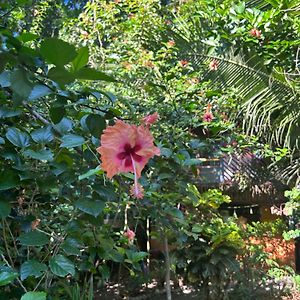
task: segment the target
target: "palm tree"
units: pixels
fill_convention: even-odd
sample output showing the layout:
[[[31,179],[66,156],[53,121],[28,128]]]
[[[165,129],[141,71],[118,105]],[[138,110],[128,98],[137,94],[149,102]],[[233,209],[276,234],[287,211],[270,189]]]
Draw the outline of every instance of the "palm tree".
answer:
[[[294,69],[286,73],[283,68],[275,65],[269,69],[265,66],[266,61],[261,53],[254,47],[232,43],[229,47],[220,38],[217,42],[212,39],[201,39],[211,27],[201,18],[192,18],[189,22],[175,14],[175,25],[169,32],[178,46],[182,49],[181,55],[197,67],[209,64],[213,60],[216,66],[212,71],[208,69],[204,74],[204,80],[209,80],[214,88],[223,89],[229,88],[234,89],[241,100],[241,114],[236,118],[242,118],[244,131],[250,135],[255,134],[274,147],[285,147],[289,149],[290,156],[285,160],[285,164],[276,164],[273,168],[280,177],[290,183],[298,183],[300,179],[300,101],[300,46],[300,39],[292,42],[293,47],[284,53],[286,60],[292,61],[290,57],[294,55]],[[272,9],[278,9],[278,14],[283,17],[290,14],[296,18],[300,13],[299,1],[265,1],[257,0],[247,2],[246,7],[255,5],[265,10]],[[224,18],[224,13],[219,19]],[[205,13],[201,12],[206,18]]]

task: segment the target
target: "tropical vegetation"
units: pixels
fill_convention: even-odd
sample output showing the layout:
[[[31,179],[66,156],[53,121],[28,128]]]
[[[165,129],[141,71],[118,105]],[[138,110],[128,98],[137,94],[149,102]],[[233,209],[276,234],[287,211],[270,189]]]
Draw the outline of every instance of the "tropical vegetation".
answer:
[[[49,299],[119,299],[141,295],[152,299],[163,289],[162,298],[170,299],[186,287],[200,299],[282,299],[298,293],[300,279],[293,268],[280,262],[281,252],[293,251],[294,242],[300,235],[298,224],[300,195],[299,188],[299,129],[300,7],[298,1],[280,0],[227,1],[199,0],[118,0],[64,1],[13,0],[0,3],[0,280],[0,299],[42,300]],[[281,217],[273,221],[242,223],[228,207],[237,207],[221,185],[203,188],[202,166],[208,161],[217,161],[224,157],[235,157],[247,153],[264,162],[267,168],[261,170],[265,177],[278,181],[285,187],[285,200],[281,207],[272,208],[270,212]],[[239,192],[247,190],[254,180],[241,171],[233,181]],[[275,245],[274,255],[267,253]]]

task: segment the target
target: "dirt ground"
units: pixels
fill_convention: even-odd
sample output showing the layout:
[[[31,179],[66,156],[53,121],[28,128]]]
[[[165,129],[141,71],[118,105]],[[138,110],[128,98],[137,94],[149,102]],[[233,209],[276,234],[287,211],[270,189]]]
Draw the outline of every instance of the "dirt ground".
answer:
[[[128,295],[128,291],[126,290],[126,286],[120,286],[117,284],[107,286],[105,290],[100,291],[96,292],[94,300],[151,300],[155,299],[156,300],[166,300],[166,294],[165,290],[161,288],[159,289],[155,284],[151,284],[139,291],[139,292],[135,291],[134,295]],[[181,289],[177,288],[172,290],[172,300],[178,300],[199,299],[199,292],[185,286]],[[203,297],[200,298],[203,299]]]
[[[131,296],[121,292],[126,287],[109,286],[105,291],[95,293],[95,297],[94,300],[166,300],[166,294],[164,290],[155,288],[149,288],[151,289],[141,291],[140,294],[136,294]],[[203,295],[198,291],[193,290],[188,288],[178,289],[172,291],[172,300],[190,300],[197,299],[206,300],[204,295]],[[300,294],[298,291],[294,291],[288,296],[284,296],[279,299],[286,300],[300,300]],[[275,300],[268,297],[270,296],[266,296],[261,295],[258,300]],[[222,300],[221,298],[216,300]],[[238,300],[243,300],[241,299],[235,299]],[[278,298],[275,299],[279,300]]]
[[[103,294],[96,295],[94,299],[95,300],[126,300],[154,300],[152,299],[159,300],[164,300],[167,298],[166,297],[165,293],[151,293],[143,295],[135,296],[134,297],[118,295],[111,293],[105,294],[101,293]],[[181,292],[173,292],[172,295],[172,300],[184,300],[195,299],[199,299],[200,294],[196,292],[192,292],[189,294],[185,294]]]

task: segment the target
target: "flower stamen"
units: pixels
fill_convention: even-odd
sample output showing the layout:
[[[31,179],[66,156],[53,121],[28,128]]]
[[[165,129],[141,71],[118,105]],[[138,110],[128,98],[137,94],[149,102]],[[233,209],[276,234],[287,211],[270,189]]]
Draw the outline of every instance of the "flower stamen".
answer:
[[[138,195],[139,193],[138,183],[138,179],[136,169],[135,162],[133,158],[132,154],[130,154],[132,165],[134,173],[134,189],[135,195]]]
[[[134,185],[131,186],[130,190],[130,194],[132,198],[139,199],[143,199],[144,197],[144,190],[141,184],[138,183],[138,193],[136,193],[136,190]]]

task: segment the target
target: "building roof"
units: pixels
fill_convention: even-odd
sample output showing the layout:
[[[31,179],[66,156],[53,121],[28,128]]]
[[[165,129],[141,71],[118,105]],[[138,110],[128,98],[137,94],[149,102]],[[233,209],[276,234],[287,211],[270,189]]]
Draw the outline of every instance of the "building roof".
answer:
[[[289,188],[280,181],[275,178],[274,174],[271,173],[265,161],[261,158],[256,156],[249,151],[245,152],[241,154],[228,155],[218,158],[198,158],[203,162],[198,167],[198,185],[200,190],[206,190],[209,188],[218,188],[222,189],[224,193],[229,195],[234,203],[245,204],[272,204],[286,201],[283,192]]]

